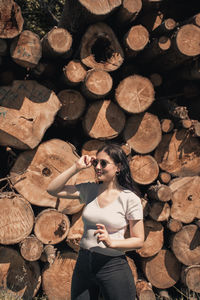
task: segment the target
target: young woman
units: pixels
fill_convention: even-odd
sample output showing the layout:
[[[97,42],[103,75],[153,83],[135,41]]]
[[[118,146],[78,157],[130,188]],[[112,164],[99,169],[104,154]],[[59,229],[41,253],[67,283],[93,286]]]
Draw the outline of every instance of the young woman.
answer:
[[[125,256],[125,252],[133,250],[142,247],[144,241],[143,212],[140,197],[137,195],[126,155],[119,145],[113,144],[108,144],[98,150],[95,157],[84,155],[73,165],[53,180],[48,187],[47,191],[52,195],[58,197],[79,197],[85,205],[82,216],[84,224],[84,232],[80,244],[80,249],[72,280],[71,296],[71,300],[98,300],[98,295],[100,290],[105,300],[131,300],[135,299],[136,295],[135,287],[132,273]],[[95,169],[96,175],[98,179],[98,183],[91,182],[74,185],[67,185],[67,181],[75,174],[83,169],[91,167],[92,165]],[[130,238],[124,238],[124,234],[129,224]]]

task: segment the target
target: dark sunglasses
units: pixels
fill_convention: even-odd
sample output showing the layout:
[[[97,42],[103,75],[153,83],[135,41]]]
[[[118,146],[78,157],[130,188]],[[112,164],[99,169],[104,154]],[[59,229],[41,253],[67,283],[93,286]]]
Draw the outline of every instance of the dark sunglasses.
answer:
[[[100,161],[100,166],[103,168],[107,168],[105,167],[109,164],[114,164],[112,163],[111,163],[106,160],[102,159],[98,160],[99,159],[94,159],[92,162],[92,164],[95,168],[97,166]]]

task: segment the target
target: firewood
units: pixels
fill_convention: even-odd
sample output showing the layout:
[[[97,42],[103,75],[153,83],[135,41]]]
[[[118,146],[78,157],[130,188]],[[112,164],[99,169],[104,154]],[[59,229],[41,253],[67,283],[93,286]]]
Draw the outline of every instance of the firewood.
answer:
[[[96,153],[98,149],[99,148],[105,144],[105,142],[103,141],[97,140],[95,139],[91,139],[87,141],[82,145],[81,154],[83,155],[96,156]]]
[[[170,300],[171,298],[169,295],[168,291],[166,290],[159,290],[159,296],[160,296],[162,300]]]
[[[151,184],[158,176],[159,172],[159,168],[157,163],[155,159],[150,155],[134,155],[132,159],[129,163],[130,165],[131,173],[134,180],[139,184],[144,185]]]
[[[156,88],[162,85],[163,79],[161,75],[157,73],[151,73],[149,77],[154,87]]]
[[[125,125],[125,116],[124,112],[120,108],[120,107],[110,100],[97,100],[90,105],[83,119],[83,127],[87,135],[91,137],[91,138],[103,140],[112,139],[118,136],[122,131]]]
[[[20,242],[20,252],[23,258],[28,261],[34,261],[39,260],[43,250],[43,244],[39,239],[38,241],[37,237],[32,234],[24,239]]]
[[[117,102],[123,109],[129,113],[139,113],[143,112],[148,109],[155,99],[155,93],[154,88],[150,80],[146,77],[145,77],[139,75],[135,74],[127,77],[120,82],[116,89],[115,94],[115,98]]]
[[[149,212],[149,216],[154,220],[159,222],[166,221],[169,219],[170,215],[170,207],[169,203],[165,202],[155,201],[153,201],[150,208]]]
[[[45,34],[41,41],[42,45],[43,57],[54,58],[60,57],[64,59],[68,58],[72,53],[72,40],[73,40],[71,35],[68,31],[67,29],[54,27],[46,34]]]
[[[171,231],[175,233],[176,232],[180,231],[182,229],[183,225],[184,224],[180,221],[172,218],[170,218],[167,223],[167,228]]]
[[[171,132],[174,128],[174,124],[172,120],[170,119],[162,119],[161,122],[161,126],[162,132],[167,133]]]
[[[171,180],[171,175],[169,173],[165,172],[160,172],[159,175],[159,180],[164,184],[168,184]]]
[[[181,268],[181,264],[180,263],[175,256],[170,250],[162,249],[161,249],[158,254],[152,257],[147,258],[143,258],[142,261],[143,269],[147,279],[153,286],[158,288],[161,289],[169,288],[176,284],[180,277]]]
[[[128,59],[135,57],[139,52],[143,50],[149,41],[149,33],[147,29],[142,25],[133,25],[125,35],[124,37],[124,41],[126,57]]]
[[[156,300],[156,298],[152,288],[152,284],[144,279],[138,279],[138,281],[136,283],[136,291],[138,299],[139,300]]]
[[[52,179],[72,165],[79,157],[74,147],[68,143],[58,139],[52,139],[39,145],[39,147],[31,151],[26,151],[20,154],[10,172],[12,183],[17,191],[21,194],[32,204],[40,206],[56,208],[61,211],[67,210],[70,215],[70,210],[74,211],[74,206],[77,212],[83,206],[78,199],[62,199],[64,198],[57,199],[46,192],[47,187]],[[95,181],[95,176],[93,168],[81,171],[71,179],[70,178],[69,184],[91,181]]]
[[[178,25],[176,21],[172,18],[167,18],[165,19],[164,19],[162,23],[156,28],[154,29],[152,33],[152,37],[157,36],[162,36],[160,35],[169,36],[171,33],[176,27]]]
[[[4,192],[6,193],[1,193],[0,198],[1,223],[0,239],[0,243],[6,245],[11,244],[15,244],[21,241],[28,236],[31,232],[33,228],[34,224],[34,214],[30,203],[21,196],[17,194],[13,193],[8,193]]]
[[[134,115],[128,118],[123,133],[124,139],[127,144],[136,152],[142,154],[146,154],[151,152],[157,147],[161,140],[162,136],[161,128],[159,120],[156,115],[147,112],[143,114]]]
[[[166,202],[170,200],[171,200],[172,196],[172,192],[169,186],[162,184],[158,181],[156,185],[152,185],[148,188],[147,192],[149,197],[154,200],[158,200],[162,202]]]
[[[72,215],[71,225],[70,226],[68,234],[66,240],[67,244],[76,252],[77,252],[80,250],[80,246],[79,244],[83,234],[84,228],[83,222],[82,219],[82,210],[81,210],[77,213]]]
[[[146,3],[146,1],[143,1],[143,5],[142,10],[138,16],[137,19],[137,23],[140,24],[141,24],[146,27],[150,34],[152,34],[155,29],[159,26],[161,25],[164,20],[164,15],[162,11],[158,8],[150,8],[145,7]]]
[[[57,250],[54,246],[54,245],[49,244],[45,246],[44,249],[43,253],[44,253],[46,260],[45,258],[44,262],[48,262],[51,266],[53,264],[56,258],[57,252]]]
[[[136,284],[136,283],[138,279],[137,268],[135,263],[133,259],[127,255],[126,254],[126,258],[128,262],[129,266],[131,269],[133,276],[134,283]]]
[[[80,92],[75,90],[69,89],[64,89],[66,90],[61,90],[57,95],[57,96],[60,101],[62,105],[57,115],[60,118],[63,125],[72,123],[76,123],[79,120],[83,113],[85,109],[86,105],[86,101],[85,99]]]
[[[110,72],[118,69],[122,64],[124,59],[124,55],[123,51],[113,30],[105,23],[97,23],[90,26],[83,35],[82,37],[80,49],[80,56],[81,62],[89,68],[102,70]]]
[[[142,8],[142,0],[125,0],[121,2],[123,3],[122,4],[118,9],[114,16],[116,26],[121,26],[126,25],[131,23],[136,19]]]
[[[145,238],[144,245],[138,250],[135,251],[142,257],[150,257],[156,254],[162,249],[164,242],[164,228],[161,223],[153,220],[147,220],[149,219],[145,220],[144,219]]]
[[[187,267],[185,266],[182,267],[181,275],[181,279],[182,281],[188,289],[194,292],[199,293],[200,293],[200,279],[199,281],[200,275],[200,266],[199,264],[197,265],[192,265]]]
[[[182,229],[173,235],[171,241],[171,248],[174,254],[179,261],[183,264],[187,266],[199,264],[200,260],[200,232],[198,226],[194,224],[190,224],[182,227]]]
[[[0,107],[5,113],[5,118],[1,117],[0,128],[0,141],[1,145],[8,146],[24,150],[36,147],[42,138],[47,128],[51,125],[54,120],[54,117],[61,105],[59,100],[55,94],[43,86],[32,80],[15,80],[12,86],[0,86]]]
[[[59,253],[56,258],[53,264],[49,265],[47,265],[42,273],[42,282],[43,290],[47,296],[49,300],[61,299],[70,300],[71,298],[71,280],[76,261],[77,257],[77,253],[67,250],[69,251],[64,251]]]
[[[36,67],[38,63],[42,56],[42,47],[39,36],[31,31],[29,30],[23,30],[20,35],[14,39],[12,41],[10,48],[10,53],[12,58],[14,62],[25,68],[32,68]]]
[[[17,297],[23,297],[23,299],[32,299],[37,293],[41,285],[41,280],[40,267],[37,261],[32,262],[28,262],[25,260],[23,258],[17,250],[8,247],[4,247],[0,246],[0,271],[1,287],[5,288],[13,295]]]
[[[79,84],[84,81],[85,77],[87,73],[86,67],[77,59],[72,59],[74,60],[70,60],[67,65],[66,64],[63,68],[62,80],[69,85],[74,86]]]
[[[11,39],[17,36],[21,33],[24,24],[24,20],[22,15],[20,6],[15,2],[12,0],[2,0],[0,4],[1,17],[0,18],[0,38],[7,39]]]

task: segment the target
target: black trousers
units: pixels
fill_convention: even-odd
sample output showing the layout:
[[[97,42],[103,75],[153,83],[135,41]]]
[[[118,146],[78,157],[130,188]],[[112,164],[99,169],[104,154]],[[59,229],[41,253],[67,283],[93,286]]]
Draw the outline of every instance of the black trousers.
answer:
[[[135,300],[136,295],[136,291],[133,277],[132,272],[129,266],[125,255],[115,257],[104,255],[80,248],[79,254],[73,274],[72,280],[71,293],[71,300],[98,300],[99,295],[100,291],[105,300]]]

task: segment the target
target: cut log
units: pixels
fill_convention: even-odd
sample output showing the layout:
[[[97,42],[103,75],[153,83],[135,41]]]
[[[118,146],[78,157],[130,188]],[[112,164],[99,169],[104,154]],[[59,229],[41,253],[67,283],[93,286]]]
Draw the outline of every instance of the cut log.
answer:
[[[4,56],[8,54],[8,45],[6,40],[2,39],[0,39],[0,56]]]
[[[131,269],[133,277],[133,278],[135,285],[138,279],[137,268],[133,259],[127,255],[126,254],[126,258],[128,262],[129,266]]]
[[[85,99],[79,91],[70,89],[64,89],[66,90],[61,90],[57,95],[57,96],[60,101],[62,105],[62,106],[57,114],[60,120],[63,124],[63,125],[71,123],[75,123],[79,120],[83,113],[85,109],[86,105],[86,101]]]
[[[143,112],[148,109],[155,99],[155,93],[154,88],[151,82],[148,78],[138,75],[134,74],[136,75],[129,76],[122,80],[117,87],[115,93],[115,98],[118,104],[126,111],[130,113],[139,113]]]
[[[142,154],[146,154],[151,152],[157,147],[161,140],[162,136],[161,128],[159,120],[157,116],[153,114],[146,112],[145,114],[141,114],[132,116],[127,120],[124,131],[123,132],[125,142],[130,145],[131,148],[136,152]]]
[[[37,261],[33,262],[29,262],[25,261],[17,251],[11,248],[7,247],[0,247],[0,288],[3,288],[9,291],[11,295],[25,299],[32,299],[37,293],[40,287],[41,283],[40,267]],[[1,299],[5,299],[4,297]],[[19,298],[14,298],[17,299]]]
[[[197,225],[194,224],[184,225],[183,227],[180,231],[174,234],[171,241],[171,248],[177,259],[183,264],[187,266],[198,264],[200,263],[200,231]]]
[[[83,234],[84,229],[84,225],[82,219],[82,210],[77,213],[72,215],[71,223],[67,237],[66,241],[69,247],[70,246],[74,251],[78,252],[80,248],[79,244]]]
[[[159,175],[159,180],[164,184],[168,184],[171,180],[171,175],[169,173],[165,172],[160,172]]]
[[[172,200],[171,213],[171,217],[184,223],[190,223],[196,218],[200,218],[200,205],[199,201],[200,195],[200,178],[199,176],[196,176],[192,177],[186,177],[178,178],[172,181],[169,185],[172,191]]]
[[[126,57],[127,59],[135,57],[138,53],[144,49],[149,41],[149,33],[147,29],[142,25],[133,25],[125,35],[124,37],[124,41]]]
[[[164,237],[163,232],[164,234],[164,228],[161,223],[157,222],[153,220],[144,220],[145,238],[144,244],[143,247],[135,251],[142,257],[150,257],[156,254],[162,249],[164,241]]]
[[[137,23],[140,24],[141,24],[146,27],[150,34],[152,34],[152,31],[156,29],[157,27],[161,25],[164,20],[164,15],[162,11],[158,7],[156,8],[145,9],[145,1],[142,1],[143,3],[142,11],[140,13],[137,17]]]
[[[47,296],[49,300],[53,300],[57,299],[62,300],[70,300],[71,298],[71,280],[77,257],[77,253],[70,251],[66,251],[59,254],[58,254],[53,264],[49,266],[49,265],[46,267],[42,274],[42,282],[43,290]]]
[[[172,120],[170,119],[162,119],[161,122],[161,126],[162,132],[167,133],[171,132],[174,128],[174,124]]]
[[[151,35],[152,37],[164,35],[165,36],[169,36],[176,27],[177,26],[177,22],[172,18],[166,18],[158,27],[154,29]]]
[[[54,246],[54,245],[49,244],[45,246],[44,249],[43,253],[45,257],[45,259],[43,256],[43,261],[46,262],[47,262],[51,265],[53,264],[56,258],[57,252],[56,254],[57,249]]]
[[[181,130],[177,130],[173,133],[163,135],[162,140],[156,149],[154,156],[159,165],[161,169],[173,175],[178,176],[191,176],[200,174],[200,141],[196,138],[191,135],[185,128]]]
[[[0,243],[6,245],[11,244],[15,244],[21,241],[28,236],[31,232],[33,228],[34,222],[34,214],[31,206],[28,201],[24,199],[24,198],[17,194],[11,193],[1,193],[0,198],[0,215],[1,213],[0,224],[1,229],[0,234]]]
[[[44,209],[43,211],[38,214],[35,220],[34,232],[36,237],[43,243],[46,244],[57,244],[64,240],[66,238],[69,231],[70,223],[68,216],[54,209]],[[48,224],[48,229],[47,231],[46,224]]]
[[[15,37],[20,34],[23,28],[24,23],[24,19],[23,19],[20,6],[12,0],[2,0],[0,4],[1,17],[0,22],[0,38],[7,39],[11,39]]]
[[[63,74],[62,79],[69,85],[77,85],[84,81],[85,77],[87,73],[86,67],[78,60],[76,59],[77,60],[73,59],[75,60],[70,60],[67,65],[64,66],[63,70]]]
[[[182,281],[188,289],[194,292],[199,293],[200,293],[200,265],[194,265],[187,267],[183,266],[181,274],[181,277]]]
[[[90,70],[92,71],[88,71],[88,72],[83,83],[82,90],[82,91],[85,95],[88,98],[99,99],[104,97],[110,92],[112,88],[113,82],[112,78],[109,73],[103,70]]]
[[[98,140],[94,139],[92,139],[87,141],[82,145],[81,154],[83,155],[96,156],[96,154],[97,150],[105,144],[105,142],[103,141]]]
[[[153,286],[162,289],[169,288],[176,284],[180,277],[181,267],[181,265],[174,255],[170,250],[162,249],[159,253],[154,256],[150,258],[143,258],[142,262],[143,266],[143,269],[147,279]]]
[[[5,118],[1,118],[0,127],[0,144],[3,146],[9,146],[23,150],[36,147],[41,140],[46,130],[53,122],[55,116],[61,105],[59,100],[55,94],[45,87],[32,80],[27,81],[15,80],[12,86],[0,86],[0,110],[5,112]]]
[[[159,172],[159,168],[157,163],[154,158],[150,155],[134,155],[130,162],[129,161],[132,176],[135,182],[136,182],[139,184],[145,185],[150,184],[158,177]]]
[[[158,222],[167,221],[169,219],[170,215],[170,206],[167,202],[153,201],[150,208],[149,215],[152,219]]]
[[[120,107],[110,100],[99,100],[91,104],[88,109],[83,119],[83,127],[87,135],[92,138],[101,140],[112,139],[118,136],[122,131],[125,125],[125,116],[124,112],[120,108]]]
[[[162,184],[158,182],[157,185],[152,185],[148,188],[147,192],[149,197],[150,198],[154,200],[158,200],[164,202],[166,202],[172,199],[172,192],[169,186]]]
[[[56,197],[50,196],[46,191],[47,187],[52,180],[61,173],[72,165],[79,157],[76,152],[74,147],[70,144],[58,139],[54,139],[43,143],[36,149],[31,151],[27,151],[20,154],[10,172],[12,183],[17,191],[21,194],[31,203],[35,205],[47,207],[52,207],[64,212],[66,207],[68,213],[80,210],[83,206],[78,199],[56,199]],[[91,181],[95,181],[95,174],[93,168],[82,170],[82,171],[69,180],[69,184]]]
[[[122,0],[122,4],[119,8],[115,14],[116,26],[120,26],[127,25],[127,23],[132,23],[137,17],[142,8],[142,0],[124,0],[123,2]]]
[[[182,222],[178,220],[171,218],[170,218],[167,223],[167,228],[171,231],[175,233],[181,230],[183,226]]]
[[[25,68],[35,68],[42,56],[42,47],[39,36],[33,32],[29,30],[23,30],[21,34],[12,41],[10,48],[10,54],[15,63]]]
[[[152,288],[152,284],[143,279],[139,279],[136,283],[136,291],[138,299],[139,300],[156,300],[156,298]]]
[[[28,261],[35,261],[39,259],[43,251],[43,244],[39,239],[38,241],[37,237],[32,234],[20,242],[20,252],[23,258]]]
[[[72,37],[70,33],[69,33],[67,29],[61,28],[53,27],[49,32],[45,34],[41,41],[42,45],[42,49],[43,57],[51,58],[55,58],[60,57],[64,59],[68,58],[72,53]]]
[[[80,49],[80,58],[83,64],[90,68],[102,70],[110,72],[118,69],[122,65],[124,58],[124,54],[115,34],[111,28],[107,24],[103,23],[97,23],[90,26],[82,37]]]
[[[161,86],[163,82],[163,80],[162,76],[158,73],[153,73],[149,75],[149,77],[154,87],[156,88]]]

